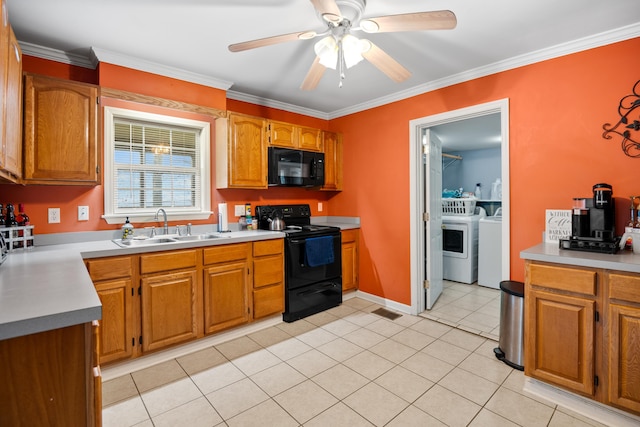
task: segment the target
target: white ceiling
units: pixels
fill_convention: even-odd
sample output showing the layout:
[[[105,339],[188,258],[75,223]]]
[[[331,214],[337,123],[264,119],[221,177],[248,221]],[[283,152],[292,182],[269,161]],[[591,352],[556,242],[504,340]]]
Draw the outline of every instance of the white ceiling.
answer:
[[[307,92],[298,89],[314,58],[313,45],[317,40],[297,41],[236,53],[228,52],[228,44],[276,35],[306,30],[322,30],[326,28],[308,0],[7,0],[10,21],[25,53],[91,67],[91,49],[99,60],[179,78],[229,90],[228,97],[329,119],[466,80],[568,53],[640,36],[640,8],[637,0],[449,0],[369,0],[362,18],[412,12],[448,9],[456,14],[458,22],[454,30],[372,34],[367,37],[412,72],[412,77],[403,83],[394,83],[371,64],[364,62],[348,70],[343,88],[338,88],[338,76],[335,70],[327,70],[315,91]]]

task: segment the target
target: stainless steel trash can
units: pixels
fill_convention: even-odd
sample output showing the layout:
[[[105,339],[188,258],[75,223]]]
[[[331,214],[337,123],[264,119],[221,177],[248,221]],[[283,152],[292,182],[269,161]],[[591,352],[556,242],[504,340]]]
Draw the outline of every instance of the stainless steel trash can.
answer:
[[[500,281],[501,297],[499,347],[494,349],[495,356],[510,366],[520,370],[524,370],[523,362],[524,324],[524,283],[515,281]]]

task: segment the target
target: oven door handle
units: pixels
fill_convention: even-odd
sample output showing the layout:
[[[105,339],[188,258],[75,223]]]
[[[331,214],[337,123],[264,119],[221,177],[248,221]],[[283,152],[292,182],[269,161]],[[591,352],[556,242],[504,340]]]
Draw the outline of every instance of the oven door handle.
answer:
[[[331,288],[335,288],[337,286],[333,283],[329,283],[325,285],[324,284],[322,288],[305,291],[297,295],[301,296],[305,296],[324,292],[326,290]]]
[[[291,239],[287,240],[291,243],[296,244],[306,243],[305,242],[306,239],[301,240],[295,239]],[[332,235],[333,238],[334,236],[334,240],[337,237],[341,237],[340,234],[336,234],[338,235]]]

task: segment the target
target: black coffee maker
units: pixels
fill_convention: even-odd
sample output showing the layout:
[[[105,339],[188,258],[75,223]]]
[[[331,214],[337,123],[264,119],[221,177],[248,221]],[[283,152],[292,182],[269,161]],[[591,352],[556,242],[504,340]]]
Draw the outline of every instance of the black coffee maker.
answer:
[[[592,198],[574,198],[572,213],[572,235],[570,240],[560,240],[560,248],[582,250],[596,252],[613,253],[617,252],[619,238],[615,233],[615,205],[613,195],[612,186],[605,183],[594,184]]]

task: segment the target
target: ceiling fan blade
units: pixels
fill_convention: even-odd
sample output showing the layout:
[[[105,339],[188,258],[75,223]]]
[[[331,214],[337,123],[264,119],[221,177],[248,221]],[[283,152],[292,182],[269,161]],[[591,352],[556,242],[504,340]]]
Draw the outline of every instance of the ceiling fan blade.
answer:
[[[336,23],[342,21],[342,14],[335,0],[310,0],[316,10],[326,21]]]
[[[377,17],[364,19],[360,23],[361,29],[366,32],[374,33],[387,32],[416,31],[429,30],[452,29],[456,27],[457,21],[455,14],[448,10],[442,10],[438,11],[422,12]]]
[[[315,89],[323,75],[326,69],[327,68],[320,63],[320,59],[317,55],[303,82],[300,87],[303,91],[304,90],[310,91]]]
[[[280,43],[298,40],[309,39],[316,36],[316,31],[303,31],[299,32],[286,34],[264,38],[243,42],[229,45],[228,48],[231,52],[238,52],[261,47],[272,45]]]
[[[362,53],[362,56],[390,78],[396,82],[402,82],[408,79],[412,74],[404,67],[385,52],[374,44],[367,40],[366,40],[371,46],[368,50]]]

